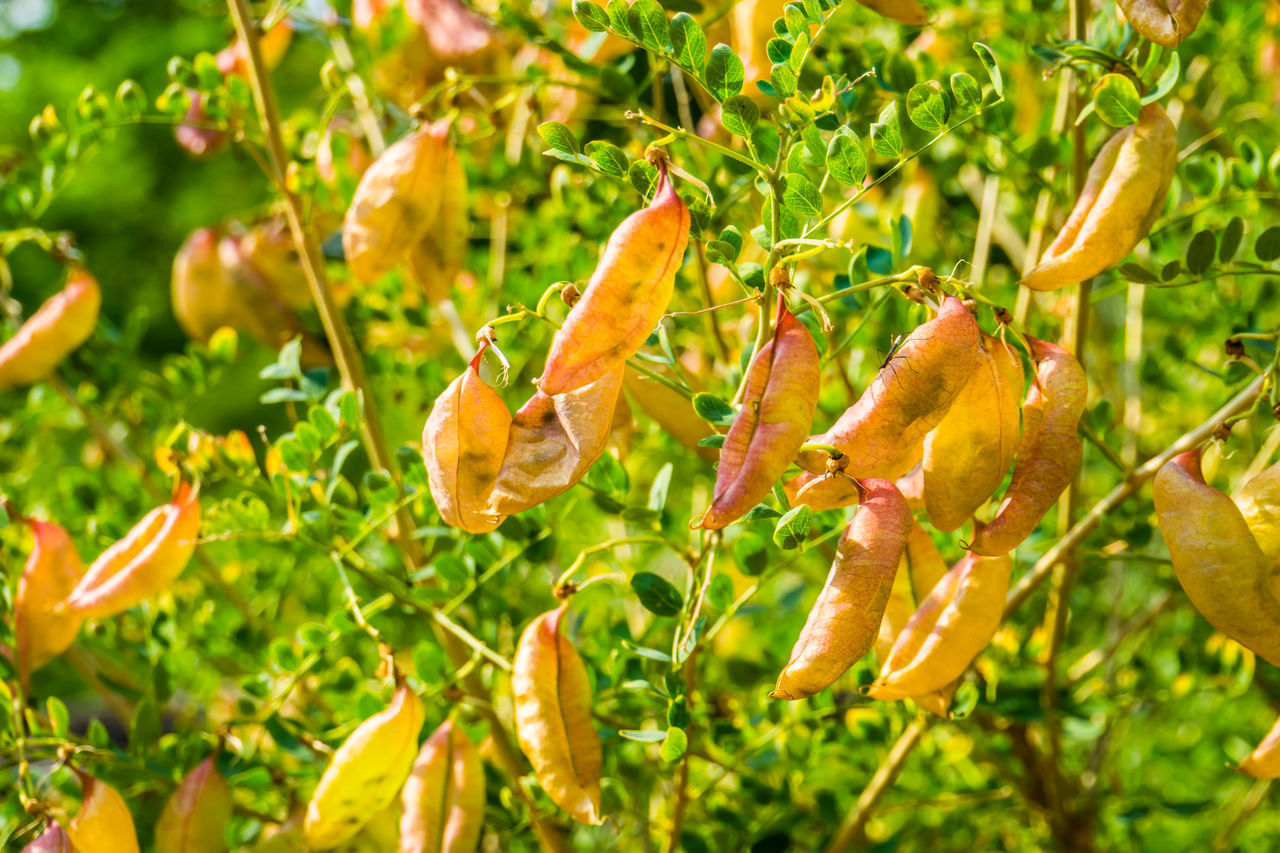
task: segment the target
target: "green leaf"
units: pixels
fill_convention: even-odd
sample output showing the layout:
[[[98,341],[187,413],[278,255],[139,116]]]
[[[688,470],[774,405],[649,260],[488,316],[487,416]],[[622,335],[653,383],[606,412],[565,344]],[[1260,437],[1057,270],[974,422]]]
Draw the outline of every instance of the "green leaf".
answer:
[[[637,160],[632,162],[628,169],[627,177],[629,182],[648,199],[652,194],[657,181],[658,173],[656,168],[645,160]]]
[[[709,92],[721,103],[740,92],[745,78],[745,71],[742,61],[729,46],[722,43],[716,45],[711,52],[705,74]]]
[[[1127,263],[1122,265],[1118,268],[1118,272],[1126,279],[1131,282],[1141,283],[1145,284],[1158,282],[1159,278],[1156,274],[1135,263]]]
[[[796,173],[786,175],[786,186],[782,200],[783,205],[802,217],[815,217],[820,216],[822,209],[822,199],[817,187],[806,176]]]
[[[798,36],[802,34],[807,35],[809,26],[806,13],[802,7],[794,3],[788,3],[783,9],[783,17],[786,28],[790,34]]]
[[[732,225],[728,225],[721,231],[719,239],[731,245],[734,249],[733,258],[736,259],[742,248],[743,244],[743,237],[739,229]]]
[[[908,116],[915,125],[930,133],[938,133],[946,126],[950,111],[948,101],[940,83],[931,80],[914,86],[908,92],[906,104]]]
[[[647,505],[649,509],[659,512],[664,509],[667,500],[669,488],[674,468],[672,462],[667,462],[657,473],[650,487]]]
[[[698,446],[716,448],[722,447],[726,437],[724,434],[716,434],[702,438],[698,442]]]
[[[843,126],[832,138],[828,147],[826,157],[826,166],[834,179],[845,186],[862,186],[867,174],[867,158],[861,142],[853,132]]]
[[[609,17],[603,8],[589,0],[573,0],[572,8],[574,16],[583,27],[592,32],[606,32],[609,27]]]
[[[981,105],[982,97],[981,87],[973,76],[964,72],[957,72],[951,76],[950,81],[951,88],[958,110],[968,116],[977,113]]]
[[[795,43],[792,46],[787,59],[787,65],[798,75],[808,55],[810,44],[810,36],[806,33],[802,33],[797,36]]]
[[[470,568],[462,558],[452,552],[445,552],[436,556],[432,564],[436,575],[450,587],[456,588],[464,585],[472,578],[473,574]]]
[[[891,102],[882,109],[877,122],[871,125],[872,150],[883,156],[894,160],[902,156],[902,140],[897,113],[896,103]]]
[[[61,738],[67,736],[69,729],[69,713],[67,707],[61,699],[55,696],[51,696],[46,701],[46,708],[54,736]]]
[[[1174,51],[1171,55],[1170,63],[1153,89],[1140,99],[1143,105],[1158,101],[1165,97],[1174,88],[1181,76],[1180,59],[1178,54]]]
[[[726,608],[732,603],[734,588],[732,579],[728,575],[718,573],[712,579],[707,588],[707,602],[716,608],[722,610]]]
[[[654,0],[633,0],[628,13],[628,25],[643,47],[655,53],[665,53],[670,42],[670,32],[665,10]]]
[[[736,564],[743,573],[752,576],[760,576],[769,566],[769,555],[765,541],[762,536],[749,532],[740,536],[733,544],[733,553]]]
[[[1232,218],[1223,231],[1219,248],[1219,260],[1223,263],[1228,263],[1234,258],[1242,243],[1244,231],[1244,224],[1241,217],[1237,216]]]
[[[539,134],[548,145],[554,150],[559,151],[576,156],[579,152],[579,146],[575,136],[568,126],[562,122],[554,120],[549,120],[539,125],[537,129]]]
[[[676,587],[664,578],[651,572],[638,572],[631,579],[630,584],[642,606],[658,616],[671,617],[679,614],[683,606],[683,597]]]
[[[758,125],[760,116],[760,111],[756,104],[747,97],[742,95],[736,95],[723,102],[721,113],[721,122],[725,129],[734,135],[746,138],[752,134]]]
[[[694,395],[692,402],[695,412],[703,419],[714,425],[723,426],[731,425],[738,413],[731,405],[715,395],[704,392],[700,392]]]
[[[783,98],[788,97],[796,93],[797,79],[795,74],[788,65],[780,63],[771,67],[770,82],[778,97]]]
[[[603,453],[596,462],[588,471],[585,479],[588,484],[615,497],[625,495],[629,489],[630,484],[629,477],[625,468],[612,453]]]
[[[731,244],[721,240],[712,240],[707,242],[705,247],[707,259],[711,262],[729,266],[736,260],[737,252]]]
[[[688,747],[688,739],[684,729],[672,727],[668,729],[660,749],[660,756],[666,763],[673,763],[683,757]]]
[[[608,0],[606,7],[607,14],[613,29],[622,37],[638,41],[634,34],[630,31],[629,20],[630,5],[626,0]]]
[[[791,55],[792,46],[792,42],[781,38],[775,38],[769,40],[766,45],[766,55],[770,63],[788,63]]]
[[[789,511],[780,518],[775,527],[773,538],[775,545],[785,550],[793,550],[799,547],[808,534],[812,524],[813,512],[809,506],[802,504]]]
[[[667,735],[667,731],[657,730],[619,730],[618,734],[623,738],[637,742],[646,743],[657,743],[666,739]]]
[[[628,157],[618,146],[606,141],[591,141],[585,147],[584,152],[600,169],[604,173],[617,178],[625,178],[630,164]]]
[[[1212,264],[1217,250],[1217,241],[1215,235],[1210,230],[1202,230],[1194,235],[1188,247],[1186,258],[1187,269],[1193,275],[1199,276],[1208,270]]]
[[[129,728],[129,750],[135,754],[141,754],[153,747],[161,732],[159,712],[150,698],[143,698],[136,707]]]
[[[1259,260],[1266,262],[1270,262],[1280,258],[1280,226],[1273,226],[1262,233],[1255,243],[1255,252]]]
[[[698,22],[690,15],[681,11],[670,20],[670,38],[676,63],[701,75],[706,59],[706,37]]]
[[[988,74],[997,96],[1002,97],[1004,93],[1002,76],[993,53],[989,47],[980,42],[974,42],[973,48]]]
[[[1099,116],[1109,125],[1120,128],[1135,123],[1138,119],[1142,105],[1136,86],[1130,78],[1122,74],[1112,73],[1103,76],[1093,89],[1093,102]]]

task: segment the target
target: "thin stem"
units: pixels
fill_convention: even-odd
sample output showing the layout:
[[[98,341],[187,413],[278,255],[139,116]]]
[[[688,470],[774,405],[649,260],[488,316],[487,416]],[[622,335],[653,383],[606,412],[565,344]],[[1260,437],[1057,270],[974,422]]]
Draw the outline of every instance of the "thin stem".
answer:
[[[910,754],[918,744],[929,722],[921,716],[917,716],[901,734],[857,800],[854,807],[842,823],[836,835],[826,848],[826,853],[841,853],[861,841],[866,824],[875,806],[887,790],[892,786]]]
[[[737,160],[763,174],[769,173],[769,169],[750,156],[737,151],[714,141],[706,139],[686,130],[668,125],[647,114],[642,110],[635,110],[626,112],[626,118],[638,119],[641,123],[658,129],[694,144],[699,145],[729,158]]]

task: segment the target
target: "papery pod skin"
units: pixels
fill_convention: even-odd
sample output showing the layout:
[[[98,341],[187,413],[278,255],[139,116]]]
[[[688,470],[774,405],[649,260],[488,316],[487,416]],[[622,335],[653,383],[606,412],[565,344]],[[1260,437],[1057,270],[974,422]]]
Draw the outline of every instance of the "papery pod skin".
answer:
[[[1054,290],[1087,280],[1118,264],[1146,235],[1162,208],[1176,169],[1178,149],[1176,128],[1157,102],[1142,108],[1138,122],[1121,129],[1103,146],[1090,169],[1086,183],[1066,223],[1037,265],[1021,280],[1022,285],[1039,291]]]
[[[23,853],[77,853],[69,837],[56,822],[49,820],[45,830],[39,837],[23,848]]]
[[[664,164],[660,164],[658,182],[651,205],[628,216],[612,233],[586,289],[553,339],[538,389],[550,397],[575,391],[621,368],[622,364],[642,346],[665,312],[673,292],[676,272],[682,265],[689,234],[690,218],[686,204],[677,196]]]
[[[303,270],[290,229],[282,218],[273,218],[258,223],[248,228],[238,240],[239,256],[263,277],[270,286],[271,290],[291,308],[301,309],[310,307],[313,303],[312,293],[306,275]]]
[[[713,434],[715,430],[696,413],[689,399],[661,383],[645,377],[629,365],[624,374],[624,388],[636,407],[682,445],[708,460],[715,460],[718,455],[715,449],[699,445],[699,441]]]
[[[489,50],[496,42],[495,33],[484,18],[472,11],[458,0],[404,0],[404,9],[410,20],[419,25],[426,36],[430,51],[439,60],[455,64],[460,60],[474,57]]]
[[[170,502],[151,511],[132,528],[128,534],[104,551],[90,567],[64,604],[64,610],[85,619],[102,619],[124,611],[168,588],[182,573],[194,553],[201,521],[198,487],[182,483]]]
[[[908,505],[913,511],[925,509],[924,486],[924,473],[922,463],[913,468],[907,473],[898,478],[894,483],[907,501]]]
[[[1087,402],[1087,380],[1077,360],[1066,350],[1056,345],[1028,337],[1035,367],[1035,376],[1023,406],[1023,427],[1010,484],[992,522],[986,525],[976,522],[976,534],[969,549],[978,554],[994,557],[1009,552],[1029,536],[1073,479],[1081,461],[1082,447],[1078,432],[1078,424]]]
[[[336,751],[308,804],[304,827],[307,850],[326,850],[354,837],[367,822],[394,800],[410,771],[416,750],[418,736],[424,720],[423,706],[417,694],[406,685],[400,684],[388,707],[364,721]]]
[[[591,825],[602,824],[600,783],[603,761],[601,742],[592,720],[590,684],[585,667],[572,643],[560,633],[559,626],[565,608],[559,608],[536,617],[525,629],[520,638],[513,661],[512,686],[514,697],[517,736],[521,749],[529,760],[540,784],[549,797],[577,821]]]
[[[1177,578],[1194,607],[1218,630],[1272,664],[1280,667],[1280,602],[1268,586],[1270,563],[1254,538],[1239,508],[1224,494],[1203,481],[1198,449],[1172,459],[1159,470],[1152,485],[1156,514]]]
[[[369,818],[355,836],[331,849],[330,853],[390,853],[399,849],[400,839],[400,823],[402,818],[400,800],[396,798],[388,805]]]
[[[423,448],[430,492],[445,523],[472,533],[484,533],[496,528],[502,519],[487,512],[486,508],[506,452],[512,417],[501,397],[481,379],[478,371],[482,354],[477,354],[463,374],[453,381],[435,402],[424,427]]]
[[[707,529],[720,529],[736,520],[766,497],[788,466],[807,437],[811,427],[819,393],[820,371],[819,357],[811,335],[805,326],[789,312],[781,300],[773,337],[755,356],[747,372],[742,406],[727,434],[722,447],[712,504],[697,525]]]
[[[946,415],[924,441],[923,495],[931,524],[942,532],[954,531],[966,522],[1001,484],[1018,447],[1020,416],[1019,405],[1023,392],[1023,374],[1020,360],[1009,344],[983,334],[978,366],[969,381],[956,397]]]
[[[232,797],[230,788],[210,756],[187,775],[167,802],[155,828],[155,853],[217,853],[228,849],[223,837],[232,815]]]
[[[135,826],[127,805],[117,790],[108,784],[77,770],[82,786],[82,804],[76,815],[66,827],[66,833],[77,851],[81,853],[139,853]]]
[[[1270,563],[1268,586],[1273,596],[1280,600],[1280,463],[1266,469],[1248,481],[1235,498],[1235,502],[1244,517],[1252,535]]]
[[[399,853],[473,853],[478,847],[484,822],[485,798],[485,779],[479,750],[466,734],[450,720],[446,720],[423,744],[402,793],[403,813],[400,823]]]
[[[897,637],[915,612],[918,605],[947,573],[947,566],[928,532],[917,523],[913,522],[907,537],[904,552],[893,585],[889,605],[886,609],[875,646],[875,652],[881,664],[885,661]]]
[[[303,853],[306,849],[303,828],[305,817],[305,809],[298,809],[290,815],[286,821],[278,826],[266,828],[261,836],[251,849],[256,853]]]
[[[205,110],[204,101],[205,96],[199,90],[185,89],[190,104],[182,119],[174,128],[174,137],[176,142],[193,157],[202,158],[211,157],[225,146],[229,138],[227,132],[207,126],[213,123]]]
[[[1241,773],[1256,779],[1275,779],[1280,778],[1280,720],[1278,720],[1263,740],[1253,752],[1241,762],[1237,769]]]
[[[442,199],[439,186],[439,175],[447,153],[448,119],[423,127],[387,148],[362,176],[343,222],[343,245],[345,258],[354,276],[361,282],[371,283],[396,267],[437,223]]]
[[[468,185],[462,159],[452,147],[446,145],[437,190],[441,197],[437,223],[410,250],[409,259],[412,272],[428,299],[434,303],[449,297],[455,280],[464,267],[467,252],[470,228],[467,199]]]
[[[770,697],[791,700],[810,697],[829,687],[874,646],[913,522],[905,500],[890,481],[871,479],[862,481],[866,495],[838,542],[836,557],[826,581]]]
[[[0,391],[37,382],[49,376],[60,362],[87,340],[96,326],[101,302],[101,293],[96,279],[81,267],[72,269],[64,288],[44,302],[0,348]]]
[[[1208,0],[1117,0],[1119,7],[1137,32],[1149,41],[1168,47],[1177,47],[1195,31],[1208,5]]]
[[[979,330],[973,317],[959,300],[946,296],[936,317],[913,330],[853,406],[846,410],[829,430],[810,441],[834,446],[847,456],[846,474],[854,478],[872,477],[894,479],[906,473],[920,461],[920,442],[940,422],[979,364]],[[795,482],[797,489],[824,472],[827,455],[814,450],[800,455],[799,464],[813,474],[800,476]]]
[[[1000,624],[1012,568],[1012,560],[1006,555],[991,559],[968,553],[936,585],[900,634],[882,667],[879,678],[868,689],[868,695],[881,700],[909,698],[941,690],[960,677],[991,640]]]
[[[928,9],[916,0],[857,0],[860,4],[885,17],[909,26],[923,26],[929,22],[929,14]]]
[[[83,621],[80,617],[62,612],[58,606],[72,591],[83,575],[83,567],[74,545],[64,528],[55,523],[29,520],[34,544],[17,587],[14,603],[13,628],[17,653],[17,664],[24,691],[29,689],[31,674],[66,650],[73,642]]]
[[[512,418],[505,456],[486,510],[490,515],[500,518],[526,510],[562,494],[576,484],[605,450],[622,381],[623,365],[619,364],[606,374],[578,390],[552,397],[538,391]]]

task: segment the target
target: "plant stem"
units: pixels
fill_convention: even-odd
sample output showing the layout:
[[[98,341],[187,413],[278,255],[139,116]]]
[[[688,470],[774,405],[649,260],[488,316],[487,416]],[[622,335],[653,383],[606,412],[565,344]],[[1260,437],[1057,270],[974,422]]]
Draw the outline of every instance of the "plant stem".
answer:
[[[842,853],[861,840],[868,820],[877,802],[893,784],[909,756],[919,742],[929,722],[921,716],[917,716],[902,733],[859,797],[853,809],[846,817],[835,836],[826,848],[826,853]]]

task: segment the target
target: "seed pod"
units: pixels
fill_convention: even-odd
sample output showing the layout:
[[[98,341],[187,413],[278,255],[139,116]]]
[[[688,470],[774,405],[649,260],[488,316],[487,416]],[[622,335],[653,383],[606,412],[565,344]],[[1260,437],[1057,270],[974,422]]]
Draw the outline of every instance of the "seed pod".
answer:
[[[792,700],[813,696],[832,684],[874,646],[912,524],[911,515],[905,500],[890,481],[870,479],[862,482],[866,496],[842,534],[827,582],[813,607],[771,697]]]
[[[1146,235],[1162,208],[1177,165],[1177,131],[1163,109],[1155,102],[1144,107],[1137,123],[1121,129],[1103,146],[1090,169],[1086,183],[1069,218],[1036,267],[1022,279],[1021,284],[1035,290],[1054,290],[1086,280],[1118,264]]]
[[[223,836],[231,818],[232,810],[231,790],[214,764],[214,756],[203,761],[187,775],[167,802],[155,829],[155,853],[216,853],[228,849]]]
[[[730,13],[732,44],[734,51],[743,61],[745,83],[742,93],[762,106],[768,99],[754,83],[758,81],[768,82],[773,61],[767,56],[767,42],[776,36],[772,21],[783,16],[785,0],[741,0],[732,6]]]
[[[941,690],[959,678],[990,641],[1000,623],[1013,563],[1008,556],[985,558],[971,553],[962,558],[935,586],[901,632],[883,665],[878,679],[866,690],[870,696],[883,700],[909,698]]]
[[[1177,47],[1194,32],[1208,5],[1208,0],[1118,0],[1119,7],[1137,32],[1148,40],[1167,47]]]
[[[1280,719],[1275,724],[1268,734],[1253,752],[1241,762],[1237,770],[1245,775],[1258,779],[1275,779],[1280,778]]]
[[[408,250],[411,272],[433,304],[449,297],[455,280],[463,268],[466,258],[470,227],[467,203],[468,182],[462,160],[453,147],[445,144],[436,192],[440,194],[440,205],[436,225]]]
[[[486,19],[458,0],[404,0],[404,9],[408,18],[420,26],[427,39],[427,44],[431,53],[438,59],[448,64],[456,65],[459,60],[470,58],[486,51],[497,42],[496,34]]]
[[[423,744],[402,793],[403,813],[400,823],[399,853],[474,853],[478,846],[484,822],[485,794],[484,774],[479,751],[467,735],[447,719]]]
[[[689,233],[690,219],[687,207],[676,194],[664,164],[660,163],[658,184],[651,205],[628,216],[612,234],[583,295],[554,337],[538,389],[551,396],[572,392],[611,373],[637,351],[657,325],[672,296],[676,271],[681,267]]]
[[[575,391],[552,396],[539,391],[516,413],[512,421],[504,459],[485,512],[500,518],[523,511],[556,497],[575,485],[606,449],[614,410],[622,382],[623,364],[618,364],[608,373]]]
[[[502,519],[486,513],[485,508],[500,470],[507,447],[512,418],[503,400],[480,378],[478,370],[483,349],[471,362],[467,369],[438,397],[424,427],[423,446],[430,490],[445,523],[473,533],[483,533],[496,528]]]
[[[127,805],[117,790],[108,784],[76,769],[82,785],[82,801],[79,811],[65,829],[75,850],[85,853],[103,850],[105,846],[112,853],[138,853],[139,847],[136,838],[136,830]]]
[[[14,602],[14,632],[18,667],[24,691],[29,688],[31,673],[58,656],[72,644],[83,620],[78,616],[60,611],[58,606],[72,591],[83,575],[83,567],[74,545],[64,528],[56,523],[28,520],[34,536],[34,545],[18,584]]]
[[[601,743],[591,718],[590,685],[585,667],[572,643],[559,632],[559,624],[564,612],[562,607],[535,618],[526,628],[520,638],[513,663],[512,683],[518,741],[545,792],[559,806],[580,822],[593,825],[602,823],[600,812],[600,782],[603,760]]]
[[[1274,665],[1280,666],[1280,602],[1269,588],[1270,563],[1255,540],[1239,508],[1227,496],[1205,483],[1200,468],[1199,450],[1184,453],[1165,464],[1156,475],[1153,490],[1156,514],[1177,578],[1194,606],[1215,628]]]
[[[763,499],[789,465],[806,438],[811,427],[818,397],[820,376],[819,357],[810,333],[787,309],[780,293],[778,315],[772,339],[757,353],[748,370],[742,407],[727,434],[722,449],[712,504],[698,524],[705,529],[720,529],[739,518]]]
[[[714,460],[718,457],[714,449],[699,445],[699,441],[713,434],[714,430],[695,411],[690,400],[661,383],[645,377],[629,365],[624,375],[624,388],[635,406],[681,444],[705,459]]]
[[[912,522],[903,554],[874,649],[881,664],[886,660],[894,642],[917,608],[918,604],[947,572],[947,566],[928,532],[917,523]]]
[[[406,684],[399,684],[388,708],[363,721],[335,753],[331,763],[323,775],[307,808],[304,829],[307,848],[311,850],[325,850],[351,838],[374,816],[392,802],[410,771],[424,714],[421,700]]]
[[[181,483],[170,503],[154,509],[136,524],[125,537],[112,545],[97,558],[62,606],[66,612],[84,619],[102,619],[124,611],[168,588],[182,573],[194,552],[201,522],[198,487]]]
[[[929,11],[917,0],[857,0],[860,4],[885,17],[909,26],[922,26],[928,23],[929,17]]]
[[[826,433],[812,438],[812,442],[833,445],[847,456],[846,473],[853,478],[876,477],[894,479],[906,473],[920,461],[920,446],[926,434],[936,427],[979,364],[979,331],[973,317],[958,299],[947,296],[935,318],[918,326],[892,355],[863,394]],[[825,471],[827,455],[815,451],[802,453],[798,463],[810,472],[793,481],[797,490]]]
[[[923,463],[914,467],[907,473],[898,478],[895,483],[913,511],[925,509],[924,488],[924,476]]]
[[[1246,483],[1235,500],[1256,542],[1266,556],[1270,564],[1268,586],[1273,596],[1280,600],[1280,463],[1266,469]]]
[[[95,278],[82,268],[72,268],[64,289],[44,302],[0,348],[0,391],[37,382],[50,375],[59,363],[88,339],[97,323],[101,299],[100,289]]]
[[[185,89],[189,104],[181,122],[174,126],[174,137],[176,142],[193,157],[202,158],[211,157],[225,146],[229,138],[227,132],[208,126],[213,124],[205,108],[205,95],[194,89]]]
[[[447,152],[446,139],[450,123],[447,119],[423,127],[387,148],[362,176],[344,220],[343,233],[344,254],[351,271],[360,282],[371,283],[398,265],[412,248],[437,225],[442,197],[437,184]]]
[[[1019,432],[1019,404],[1023,390],[1023,377],[1020,359],[1010,346],[995,338],[983,334],[978,367],[952,404],[946,415],[924,441],[923,491],[930,522],[940,531],[953,531],[966,522],[1000,485],[1017,449]]]
[[[39,837],[23,848],[23,853],[76,853],[69,837],[55,821],[49,819],[44,832]]]
[[[1023,428],[1011,481],[994,519],[988,526],[976,522],[976,534],[969,549],[978,554],[992,556],[1008,553],[1030,535],[1073,478],[1080,464],[1082,449],[1077,430],[1087,399],[1087,381],[1079,364],[1071,354],[1059,346],[1028,337],[1036,372],[1023,407]]]

